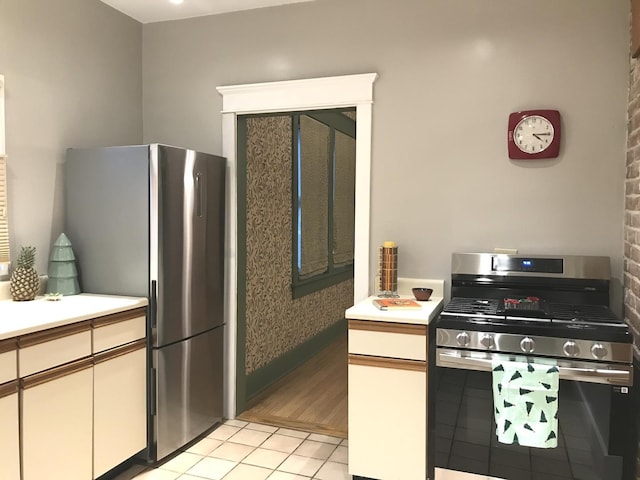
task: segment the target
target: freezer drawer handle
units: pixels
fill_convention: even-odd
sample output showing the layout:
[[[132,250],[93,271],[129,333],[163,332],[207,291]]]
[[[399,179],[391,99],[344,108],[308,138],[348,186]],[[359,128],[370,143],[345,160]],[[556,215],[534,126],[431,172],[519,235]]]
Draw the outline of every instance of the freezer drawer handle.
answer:
[[[156,374],[156,368],[151,368],[149,372],[149,387],[150,389],[148,401],[149,402],[148,409],[150,416],[154,416],[157,414],[156,405],[156,395],[157,390],[156,385],[157,385]]]

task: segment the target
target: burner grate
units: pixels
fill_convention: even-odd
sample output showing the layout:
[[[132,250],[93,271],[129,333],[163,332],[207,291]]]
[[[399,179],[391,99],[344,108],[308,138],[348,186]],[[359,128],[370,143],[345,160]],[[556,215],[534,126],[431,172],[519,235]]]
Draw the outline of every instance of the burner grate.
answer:
[[[590,323],[594,324],[601,323],[610,323],[608,324],[622,323],[614,313],[607,307],[602,305],[574,304],[551,303],[549,306],[550,314],[554,320],[569,321],[579,323]]]
[[[488,299],[482,299],[458,297],[454,297],[444,308],[444,313],[457,314],[493,315],[497,315],[499,303],[498,300]]]

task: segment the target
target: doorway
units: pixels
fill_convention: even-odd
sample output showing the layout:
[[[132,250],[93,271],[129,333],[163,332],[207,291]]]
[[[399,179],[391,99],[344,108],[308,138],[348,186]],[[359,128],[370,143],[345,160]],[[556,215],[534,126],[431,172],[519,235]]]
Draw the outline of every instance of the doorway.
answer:
[[[275,425],[346,436],[347,424],[346,326],[343,312],[353,304],[353,259],[356,135],[355,109],[344,109],[238,116],[238,296],[237,325],[245,340],[238,334],[238,376],[246,375],[246,411],[238,401],[238,418]]]
[[[223,154],[228,160],[228,181],[229,203],[227,227],[226,281],[227,291],[225,304],[227,315],[227,332],[225,344],[225,417],[235,418],[237,411],[245,406],[241,403],[246,401],[246,376],[238,373],[238,345],[241,341],[237,321],[237,280],[238,274],[237,239],[237,115],[245,114],[346,107],[355,106],[357,114],[356,200],[355,205],[356,217],[354,251],[354,302],[364,299],[369,293],[369,242],[371,141],[373,86],[377,73],[337,77],[221,87],[217,89],[223,96]]]

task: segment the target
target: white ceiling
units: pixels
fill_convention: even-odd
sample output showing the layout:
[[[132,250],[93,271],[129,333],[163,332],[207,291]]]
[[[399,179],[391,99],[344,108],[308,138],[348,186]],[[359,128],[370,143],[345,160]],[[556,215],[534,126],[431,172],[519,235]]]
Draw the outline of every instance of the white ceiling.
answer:
[[[216,14],[295,3],[307,2],[316,0],[184,0],[182,4],[174,4],[167,0],[101,0],[102,2],[143,23],[149,23],[161,21],[181,19],[200,16]]]

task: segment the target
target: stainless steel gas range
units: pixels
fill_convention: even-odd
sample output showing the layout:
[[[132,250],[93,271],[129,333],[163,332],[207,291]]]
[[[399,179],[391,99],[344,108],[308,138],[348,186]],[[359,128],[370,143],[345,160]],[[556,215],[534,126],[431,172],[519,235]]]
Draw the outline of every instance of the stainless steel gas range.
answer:
[[[556,480],[625,480],[634,478],[635,452],[632,419],[631,391],[633,380],[632,334],[626,324],[609,309],[610,262],[608,257],[537,255],[533,256],[475,253],[452,255],[451,299],[435,323],[435,346],[432,359],[436,366],[430,387],[435,406],[430,416],[430,465],[435,468],[435,480],[461,479]],[[536,383],[549,386],[545,379],[557,375],[557,394],[546,396],[547,401],[557,402],[554,418],[553,442],[549,445],[541,441],[528,444],[516,435],[507,441],[499,435],[504,427],[502,405],[497,398],[504,382],[496,379],[501,362],[508,363],[519,376],[517,368],[542,371]],[[516,418],[519,424],[533,431],[527,418],[534,402],[530,403]]]

